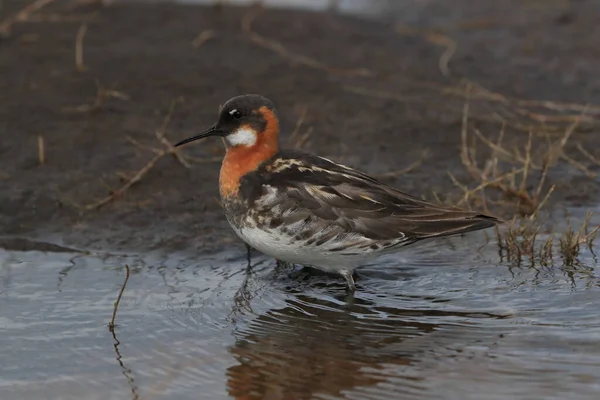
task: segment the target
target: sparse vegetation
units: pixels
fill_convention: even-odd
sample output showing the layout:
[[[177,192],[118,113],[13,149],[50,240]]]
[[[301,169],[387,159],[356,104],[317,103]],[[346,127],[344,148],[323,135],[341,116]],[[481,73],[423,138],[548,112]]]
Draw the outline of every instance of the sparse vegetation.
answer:
[[[567,228],[566,230],[559,239],[559,250],[564,264],[571,267],[576,262],[580,252],[581,245],[587,245],[591,253],[594,253],[592,245],[600,228],[600,225],[589,230],[589,224],[592,214],[588,213],[582,225],[577,232],[571,228],[571,223],[570,219],[567,219]]]
[[[506,257],[506,259],[516,265],[522,265],[525,261],[531,266],[538,264],[547,264],[552,258],[552,236],[542,246],[537,241],[541,226],[530,218],[520,219],[514,218],[504,230],[497,228],[497,236],[501,257]]]
[[[488,203],[494,201],[494,196],[489,195],[485,190],[492,189],[501,195],[495,206],[506,213],[515,208],[518,214],[506,226],[497,228],[497,239],[501,257],[518,266],[548,266],[554,264],[554,255],[560,255],[564,266],[571,267],[577,265],[581,244],[587,244],[592,252],[592,244],[600,227],[589,229],[591,213],[588,214],[581,227],[576,231],[571,228],[571,221],[567,218],[567,226],[563,234],[546,229],[542,209],[556,188],[553,184],[548,186],[549,171],[562,159],[590,177],[596,176],[582,164],[565,155],[565,147],[579,124],[579,119],[574,120],[557,139],[553,140],[546,134],[545,139],[541,144],[534,146],[534,133],[531,129],[523,148],[515,147],[511,149],[503,143],[506,124],[503,123],[496,141],[487,138],[477,127],[470,127],[468,123],[469,102],[464,105],[461,135],[461,162],[478,185],[473,188],[468,187],[450,174],[453,183],[462,190],[463,195],[455,205],[483,207],[488,212]],[[477,147],[480,143],[484,145],[490,156],[483,162],[477,160]],[[579,151],[591,161],[596,160],[579,144]],[[470,131],[475,135],[469,136]]]
[[[523,216],[535,215],[548,200],[556,186],[546,187],[549,170],[557,165],[558,160],[563,159],[589,175],[593,175],[585,166],[565,155],[565,147],[579,125],[580,120],[576,119],[567,127],[562,135],[553,141],[546,132],[538,132],[544,135],[544,141],[537,140],[534,153],[534,129],[529,130],[527,141],[521,149],[517,146],[511,149],[504,144],[506,123],[502,123],[497,139],[494,141],[486,137],[478,128],[469,126],[469,104],[468,99],[463,109],[461,136],[461,150],[460,157],[463,165],[478,185],[471,189],[460,183],[454,176],[450,175],[455,185],[462,189],[464,194],[456,206],[467,205],[479,192],[482,206],[487,210],[487,200],[486,189],[494,189],[502,195],[500,205],[507,206],[515,205],[517,213]],[[480,143],[486,147],[486,151],[491,153],[481,166],[477,159],[477,150]]]
[[[580,228],[575,231],[571,226],[571,221],[567,218],[567,228],[561,233],[552,231],[544,228],[544,224],[537,218],[514,218],[507,226],[497,228],[496,235],[501,256],[516,266],[527,266],[531,267],[542,266],[546,267],[556,264],[555,256],[560,257],[563,267],[576,267],[579,263],[581,246],[586,244],[593,255],[593,244],[599,230],[600,225],[589,229],[589,222],[592,214],[588,213]]]
[[[263,6],[249,8],[239,22],[241,34],[251,46],[258,46],[287,61],[322,73],[339,77],[360,77],[362,80],[342,81],[343,89],[356,95],[392,102],[430,104],[433,98],[445,99],[434,106],[441,112],[450,111],[453,115],[462,116],[459,157],[469,177],[448,174],[451,180],[460,191],[459,197],[445,196],[446,203],[502,215],[511,221],[498,230],[498,242],[502,255],[512,262],[548,265],[559,255],[567,265],[575,263],[582,245],[591,246],[599,227],[588,229],[590,217],[585,220],[581,228],[572,229],[570,220],[565,232],[550,232],[543,219],[556,188],[551,175],[559,164],[568,165],[590,178],[598,178],[593,167],[600,165],[598,154],[580,143],[572,144],[575,134],[600,124],[600,106],[593,105],[525,99],[495,92],[469,79],[458,77],[450,64],[461,43],[446,34],[456,29],[477,29],[479,24],[450,27],[413,27],[396,24],[393,29],[396,35],[411,36],[442,48],[438,61],[439,72],[446,80],[442,82],[407,80],[404,92],[386,91],[377,86],[380,71],[373,67],[338,67],[295,49],[276,37],[270,37],[265,28],[260,26]],[[162,158],[171,155],[186,169],[194,164],[220,161],[220,156],[197,159],[175,149],[167,138],[167,129],[176,105],[183,100],[177,97],[172,103],[162,123],[151,138],[161,143],[157,144],[125,136],[132,145],[151,154],[136,171],[114,172],[122,181],[120,187],[110,186],[108,195],[81,206],[61,195],[62,201],[84,211],[95,210],[117,199],[145,177]],[[84,61],[84,40],[89,24],[99,13],[75,14],[71,12],[88,2],[75,2],[67,8],[57,8],[61,13],[53,13],[56,0],[32,0],[29,5],[0,22],[0,32],[8,35],[16,24],[49,20],[76,22],[80,24],[75,37],[75,69],[80,72],[89,71]],[[97,91],[89,103],[62,107],[64,113],[79,114],[102,111],[110,101],[132,102],[129,95],[110,86],[104,88],[97,79]],[[303,105],[297,112],[299,117],[288,141],[288,147],[307,148],[313,138],[312,125],[306,123],[311,110]],[[203,26],[195,37],[189,38],[193,47],[200,50],[209,41],[221,39],[223,33]],[[428,155],[425,151],[420,158],[402,169],[382,172],[376,178],[393,178],[419,167]],[[47,145],[43,136],[38,136],[38,163],[48,163],[46,155]],[[348,154],[321,154],[348,164]],[[489,126],[496,126],[497,130],[491,131]]]

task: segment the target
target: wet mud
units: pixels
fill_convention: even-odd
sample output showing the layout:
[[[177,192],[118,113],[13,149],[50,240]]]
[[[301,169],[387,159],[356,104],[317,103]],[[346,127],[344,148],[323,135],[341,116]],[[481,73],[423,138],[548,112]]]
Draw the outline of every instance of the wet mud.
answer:
[[[0,220],[5,235],[52,238],[52,242],[79,248],[216,250],[236,241],[225,222],[217,199],[217,179],[222,146],[217,140],[190,146],[181,153],[189,159],[183,163],[171,156],[160,157],[135,185],[99,209],[81,209],[111,194],[166,147],[155,134],[157,130],[173,143],[213,123],[219,104],[239,93],[258,92],[275,100],[283,122],[282,144],[296,144],[309,151],[334,158],[375,175],[398,171],[421,161],[419,166],[402,175],[382,177],[385,181],[428,199],[461,194],[448,177],[448,171],[467,184],[471,178],[460,162],[460,134],[465,96],[449,94],[448,88],[464,90],[460,83],[466,79],[509,98],[590,104],[600,104],[600,84],[595,67],[598,54],[597,2],[486,2],[433,2],[419,6],[397,6],[383,19],[364,19],[327,13],[272,10],[256,13],[252,8],[122,4],[101,7],[94,3],[73,8],[68,1],[49,5],[46,14],[93,16],[83,21],[36,22],[16,24],[0,43]],[[598,199],[598,183],[564,161],[565,168],[550,183],[559,185],[552,200],[586,206]],[[471,112],[480,130],[495,136],[503,123],[519,117],[505,103],[473,99]],[[569,143],[581,143],[597,156],[599,134],[595,123],[583,121]],[[507,142],[523,143],[527,136],[527,126],[547,125],[555,138],[563,128],[528,118],[519,129],[507,129]],[[86,27],[80,42],[83,65],[76,66],[76,41],[84,23]],[[456,44],[448,63],[443,63],[448,38]],[[2,11],[5,16],[19,9],[20,2],[9,2]],[[572,153],[594,173],[599,167],[577,153]],[[40,161],[39,140],[43,140],[43,165]]]
[[[543,264],[534,253],[519,253],[518,263],[499,246],[493,230],[423,244],[359,268],[356,295],[347,296],[343,280],[299,266],[282,265],[253,251],[248,264],[245,248],[229,228],[218,203],[217,178],[223,147],[218,141],[197,143],[174,155],[168,146],[214,123],[219,105],[235,94],[254,92],[268,96],[278,105],[283,124],[282,143],[348,163],[402,189],[429,199],[455,203],[466,195],[460,185],[480,186],[473,171],[491,174],[490,148],[502,132],[502,149],[496,151],[509,166],[530,154],[534,158],[522,190],[535,192],[544,170],[545,151],[555,149],[541,194],[555,187],[544,207],[545,222],[564,231],[568,214],[576,231],[589,211],[599,211],[600,83],[597,67],[600,56],[600,3],[596,1],[389,1],[386,13],[367,18],[323,12],[226,7],[56,1],[41,9],[38,20],[13,24],[0,38],[0,389],[1,398],[122,399],[521,399],[542,398],[597,399],[600,392],[598,245],[581,241],[575,261],[565,262],[558,237],[544,230],[536,231],[536,241],[556,243]],[[520,209],[511,197],[491,185],[483,201],[477,193],[472,204],[510,220]],[[107,328],[125,276],[125,264],[132,272],[119,306],[114,333]],[[0,20],[23,8],[23,1],[2,2]],[[600,224],[596,214],[589,219],[590,228]],[[470,131],[465,152],[464,127]],[[476,170],[464,158],[478,160]]]

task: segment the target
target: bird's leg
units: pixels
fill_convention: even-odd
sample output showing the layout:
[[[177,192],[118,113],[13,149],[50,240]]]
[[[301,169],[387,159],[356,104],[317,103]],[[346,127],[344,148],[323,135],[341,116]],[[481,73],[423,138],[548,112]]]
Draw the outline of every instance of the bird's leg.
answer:
[[[245,244],[247,251],[247,268],[250,269],[251,269],[251,251],[252,249],[249,245],[245,243]]]
[[[341,275],[343,276],[347,283],[347,290],[350,292],[354,292],[356,289],[355,282],[354,284],[353,274],[351,270],[348,270],[344,269],[340,271]]]
[[[282,271],[286,267],[286,263],[284,261],[277,259],[276,258],[276,263],[275,272],[278,273]]]

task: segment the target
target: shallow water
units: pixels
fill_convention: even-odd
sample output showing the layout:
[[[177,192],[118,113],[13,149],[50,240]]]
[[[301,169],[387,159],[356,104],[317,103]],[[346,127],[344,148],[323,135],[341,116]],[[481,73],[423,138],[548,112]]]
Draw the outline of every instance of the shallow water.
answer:
[[[332,10],[341,13],[380,17],[386,15],[386,13],[394,12],[423,6],[412,1],[386,0],[262,0],[257,3],[261,3],[264,7],[279,8],[286,8],[303,9],[315,11],[323,11]],[[246,6],[256,4],[258,1],[250,0],[177,0],[177,2],[185,4],[213,5],[218,4],[222,4],[236,6]],[[129,0],[120,0],[124,2]]]
[[[237,246],[228,253],[199,257],[177,254],[122,255],[0,250],[0,390],[3,399],[55,398],[70,399],[228,399],[387,399],[391,398],[500,399],[531,399],[544,398],[597,399],[600,394],[600,315],[598,311],[600,279],[593,254],[586,248],[582,249],[581,266],[564,269],[558,256],[553,267],[517,267],[500,258],[494,238],[488,241],[482,232],[465,237],[428,243],[381,260],[360,270],[359,290],[352,299],[345,294],[343,280],[291,266],[276,266],[274,261],[254,253],[249,273],[243,246]],[[118,311],[115,338],[108,330],[113,304],[124,278],[124,264],[131,265],[131,276]]]

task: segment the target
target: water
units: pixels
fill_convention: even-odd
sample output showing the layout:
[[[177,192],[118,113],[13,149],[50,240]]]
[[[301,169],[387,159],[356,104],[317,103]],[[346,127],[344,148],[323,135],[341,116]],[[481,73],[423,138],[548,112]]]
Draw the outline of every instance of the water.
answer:
[[[252,257],[252,269],[249,273],[242,245],[222,254],[197,257],[187,254],[101,254],[0,250],[0,391],[2,399],[60,398],[65,399],[387,399],[391,398],[498,399],[597,399],[600,394],[600,316],[598,309],[600,282],[593,253],[582,248],[581,266],[565,269],[557,256],[551,268],[517,267],[500,258],[494,239],[489,241],[482,232],[461,238],[434,242],[385,258],[360,270],[359,290],[352,299],[345,294],[343,280],[291,266],[276,266],[274,261],[257,254]],[[114,337],[108,329],[114,302],[123,281],[125,264],[131,265],[131,276],[120,305]]]
[[[391,11],[397,11],[401,9],[412,8],[420,4],[415,4],[414,0],[405,1],[397,0],[262,0],[258,2],[266,7],[275,8],[285,8],[304,9],[314,11],[324,11],[331,10],[342,13],[349,14],[354,14],[364,16],[373,16],[380,17]],[[177,0],[177,2],[187,4],[209,5],[222,4],[237,6],[246,6],[258,3],[252,0]]]

